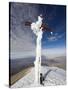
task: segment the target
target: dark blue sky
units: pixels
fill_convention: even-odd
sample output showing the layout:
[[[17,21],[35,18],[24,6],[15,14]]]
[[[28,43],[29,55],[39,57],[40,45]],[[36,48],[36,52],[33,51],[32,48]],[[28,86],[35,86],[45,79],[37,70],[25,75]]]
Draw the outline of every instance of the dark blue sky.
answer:
[[[44,18],[43,22],[48,24],[49,28],[51,28],[53,31],[53,35],[51,36],[49,32],[44,32],[43,36],[42,43],[43,48],[52,48],[56,47],[54,48],[58,47],[56,48],[61,47],[65,47],[66,33],[66,6],[54,5],[41,5],[40,3],[39,8],[39,14],[41,14],[45,17]]]

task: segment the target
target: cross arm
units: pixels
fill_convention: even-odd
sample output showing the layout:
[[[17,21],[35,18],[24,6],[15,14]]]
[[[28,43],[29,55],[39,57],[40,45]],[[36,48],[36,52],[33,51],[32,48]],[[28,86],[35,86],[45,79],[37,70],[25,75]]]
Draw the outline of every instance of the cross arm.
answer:
[[[52,32],[53,30],[50,28],[49,28],[47,24],[43,24],[40,26],[44,28],[41,30],[46,31]]]
[[[25,26],[31,26],[31,23],[33,22],[27,21],[25,22]]]

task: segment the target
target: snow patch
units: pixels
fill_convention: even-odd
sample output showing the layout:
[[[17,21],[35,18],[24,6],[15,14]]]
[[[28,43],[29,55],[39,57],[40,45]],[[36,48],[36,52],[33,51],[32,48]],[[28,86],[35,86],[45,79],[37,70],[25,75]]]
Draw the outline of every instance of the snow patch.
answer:
[[[50,86],[55,85],[65,85],[66,83],[66,71],[62,69],[56,67],[52,67],[42,66],[42,72],[44,76],[45,80],[44,79],[44,86]],[[25,76],[19,80],[14,84],[10,87],[13,88],[29,87],[38,87],[43,86],[43,85],[38,84],[34,83],[34,68],[32,68],[30,73],[29,73]]]

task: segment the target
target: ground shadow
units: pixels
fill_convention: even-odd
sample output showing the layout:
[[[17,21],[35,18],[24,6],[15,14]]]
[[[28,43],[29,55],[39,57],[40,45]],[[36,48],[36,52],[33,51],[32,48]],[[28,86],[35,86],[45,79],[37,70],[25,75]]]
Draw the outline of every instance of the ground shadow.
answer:
[[[44,74],[44,80],[45,80],[47,76],[52,70],[50,70],[52,69],[48,70],[46,74]]]

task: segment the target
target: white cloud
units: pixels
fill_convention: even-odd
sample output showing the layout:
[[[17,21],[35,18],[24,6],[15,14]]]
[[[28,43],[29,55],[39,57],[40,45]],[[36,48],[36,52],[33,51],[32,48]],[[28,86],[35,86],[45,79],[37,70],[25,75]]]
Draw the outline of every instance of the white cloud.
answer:
[[[43,55],[49,58],[52,58],[62,56],[66,55],[66,48],[65,47],[61,47],[59,48],[55,48],[47,49],[43,49],[42,52]]]
[[[33,57],[37,56],[35,54],[35,49],[34,51],[30,51],[18,52],[11,52],[11,54],[10,58],[13,60],[17,58],[25,58],[35,56]]]
[[[64,34],[58,35],[58,33],[56,33],[50,37],[46,38],[50,41],[55,41],[62,38]]]
[[[35,50],[35,46],[34,41],[35,37],[33,33],[30,28],[31,27],[25,27],[25,21],[30,20],[30,21],[33,20],[31,21],[36,20],[36,19],[35,15],[36,17],[38,13],[36,8],[39,6],[35,5],[30,4],[32,5],[28,4],[21,4],[17,3],[19,4],[12,3],[11,10],[11,24],[10,22],[11,26],[10,35],[11,35],[10,40],[10,52],[12,53],[10,53],[12,57],[16,57],[17,55],[17,57],[21,55],[22,56],[26,56],[24,55],[25,51],[27,54],[28,50],[29,52],[33,50]]]

